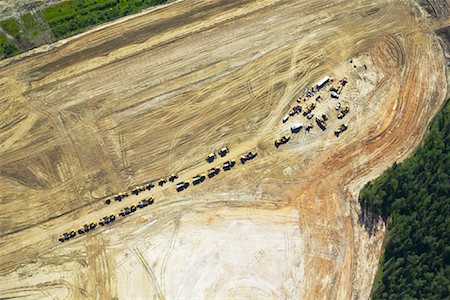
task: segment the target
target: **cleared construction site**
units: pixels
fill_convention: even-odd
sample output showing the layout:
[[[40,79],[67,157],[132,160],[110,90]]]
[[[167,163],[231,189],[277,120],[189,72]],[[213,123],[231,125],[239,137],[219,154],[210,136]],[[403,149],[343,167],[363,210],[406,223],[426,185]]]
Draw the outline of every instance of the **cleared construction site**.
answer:
[[[128,299],[139,298],[180,299],[368,299],[376,272],[385,230],[381,222],[376,232],[369,234],[360,222],[357,197],[361,187],[388,167],[408,156],[419,143],[430,121],[447,96],[446,53],[434,31],[449,25],[448,18],[432,18],[417,2],[269,0],[207,1],[186,0],[174,2],[94,29],[82,34],[0,62],[0,298],[51,299]]]

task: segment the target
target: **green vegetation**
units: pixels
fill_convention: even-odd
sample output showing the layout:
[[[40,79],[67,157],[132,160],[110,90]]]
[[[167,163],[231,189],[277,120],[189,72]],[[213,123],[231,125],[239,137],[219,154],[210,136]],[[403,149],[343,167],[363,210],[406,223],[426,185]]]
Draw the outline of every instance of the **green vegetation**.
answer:
[[[85,30],[87,28],[109,21],[131,14],[138,12],[148,7],[160,4],[167,2],[167,0],[73,0],[45,9],[42,13],[43,19],[49,24],[56,38],[59,39],[70,36]]]
[[[450,155],[449,151],[450,145],[450,98],[441,112],[437,114],[422,145],[413,156],[387,170],[381,177],[372,182],[367,184],[360,194],[360,201],[365,215],[373,216],[372,212],[379,215],[389,224],[388,237],[384,255],[380,263],[380,281],[375,283],[372,298],[377,299],[450,299]]]
[[[16,20],[12,18],[10,18],[0,22],[0,26],[8,33],[14,37],[20,40],[20,27]]]
[[[93,26],[101,24],[121,17],[139,12],[149,7],[168,2],[168,0],[69,0],[43,10],[39,12],[40,18],[35,19],[31,12],[21,16],[20,19],[9,18],[0,22],[0,27],[7,33],[15,38],[15,43],[24,51],[31,49],[35,47],[77,34],[84,31]],[[4,36],[0,36],[0,59],[6,57],[12,56],[20,52],[19,49]]]
[[[32,13],[28,13],[24,15],[21,18],[24,24],[25,28],[29,30],[30,29],[35,28],[33,27],[37,26],[36,20],[34,18],[31,14]]]
[[[10,41],[8,39],[5,34],[1,33],[0,34],[0,58],[3,58],[10,57],[18,53],[19,53],[19,51],[15,45]]]

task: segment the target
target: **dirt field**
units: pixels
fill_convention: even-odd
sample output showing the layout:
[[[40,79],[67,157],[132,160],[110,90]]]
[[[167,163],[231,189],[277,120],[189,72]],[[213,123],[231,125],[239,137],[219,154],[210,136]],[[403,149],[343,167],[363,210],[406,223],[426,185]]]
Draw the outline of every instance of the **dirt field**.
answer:
[[[140,298],[195,299],[222,299],[239,298],[368,299],[380,252],[385,227],[369,236],[360,222],[357,195],[363,184],[394,163],[405,158],[419,144],[428,123],[447,95],[446,65],[442,47],[433,32],[448,21],[428,19],[420,7],[408,2],[263,0],[209,1],[184,0],[92,31],[69,40],[0,63],[0,298],[52,299],[59,298],[135,299]],[[259,156],[243,165],[238,160],[234,168],[177,194],[173,182],[105,206],[106,197],[177,172],[181,182],[250,151],[256,151]],[[300,114],[292,117],[285,125],[281,121],[300,95],[326,75],[349,79],[338,100],[331,99],[327,88],[321,91],[314,116],[329,115],[326,132]],[[112,224],[63,243],[57,242],[60,234],[119,211],[152,194],[156,203]],[[277,149],[273,141],[288,133],[293,123],[314,124],[310,134],[303,130]],[[210,165],[205,161],[207,154],[224,146],[231,148],[229,154]],[[338,102],[351,108],[344,120],[337,120],[335,107]],[[333,133],[343,122],[349,126],[338,138]],[[299,104],[304,108],[315,100],[316,95]]]

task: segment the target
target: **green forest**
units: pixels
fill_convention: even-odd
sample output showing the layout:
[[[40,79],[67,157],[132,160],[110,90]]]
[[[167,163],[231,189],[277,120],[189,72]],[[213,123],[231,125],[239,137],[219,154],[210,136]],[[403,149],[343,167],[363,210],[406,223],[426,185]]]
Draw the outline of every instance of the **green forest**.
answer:
[[[375,283],[372,295],[372,299],[450,299],[450,156],[449,152],[450,110],[449,99],[433,120],[422,144],[411,157],[399,164],[395,164],[384,173],[380,178],[368,183],[360,193],[360,202],[366,216],[381,216],[388,225],[388,233],[384,253],[380,263],[379,275]]]

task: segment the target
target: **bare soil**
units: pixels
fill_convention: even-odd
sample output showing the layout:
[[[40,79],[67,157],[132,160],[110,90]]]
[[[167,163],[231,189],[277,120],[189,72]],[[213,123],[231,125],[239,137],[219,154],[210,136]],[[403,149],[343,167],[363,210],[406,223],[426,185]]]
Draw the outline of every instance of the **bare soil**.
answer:
[[[362,186],[395,162],[403,160],[420,143],[428,123],[445,99],[447,84],[444,51],[435,32],[444,23],[426,18],[414,3],[374,1],[344,1],[252,0],[224,1],[184,0],[106,25],[76,37],[0,62],[0,298],[23,297],[28,299],[63,298],[75,299],[148,298],[239,298],[368,299],[384,235],[383,223],[370,235],[360,222],[357,197]],[[177,194],[173,182],[105,206],[106,197],[177,172],[183,181],[252,150],[259,156],[243,165],[238,160],[235,168]],[[313,113],[329,115],[325,132],[302,115],[293,116],[285,125],[281,121],[305,89],[312,86],[327,74],[337,80],[345,76],[349,79],[338,101],[330,98],[328,87],[319,93],[322,97]],[[58,243],[59,235],[131,205],[152,194],[156,203],[126,218],[64,243]],[[314,124],[310,134],[303,130],[277,149],[273,141],[288,132],[293,123]],[[208,165],[206,155],[224,146],[231,148],[228,156]],[[347,116],[339,121],[335,107],[338,102],[351,108]],[[333,132],[344,122],[349,128],[337,138]],[[317,96],[299,104],[306,108]]]

